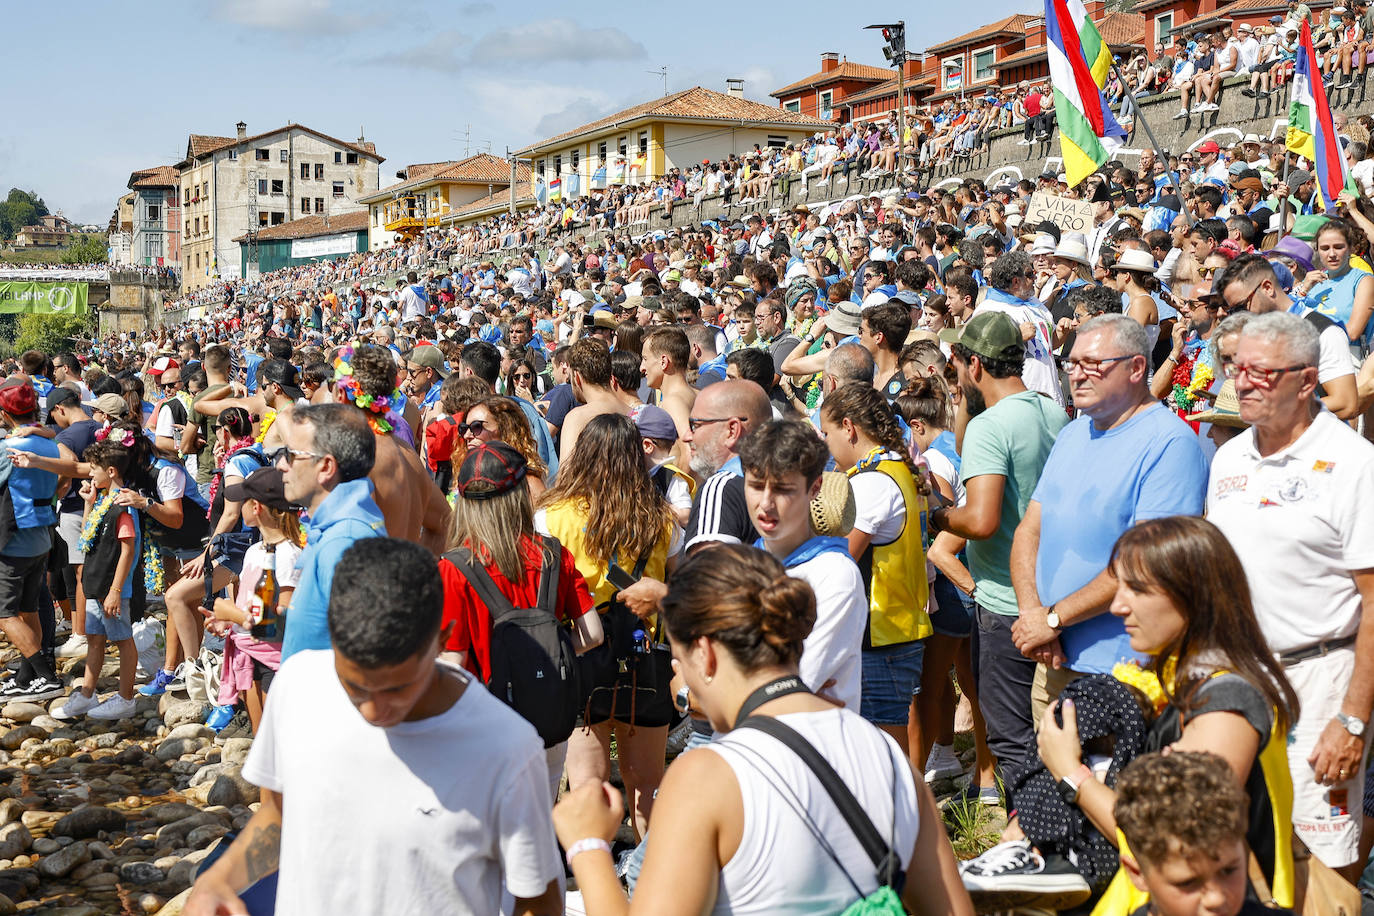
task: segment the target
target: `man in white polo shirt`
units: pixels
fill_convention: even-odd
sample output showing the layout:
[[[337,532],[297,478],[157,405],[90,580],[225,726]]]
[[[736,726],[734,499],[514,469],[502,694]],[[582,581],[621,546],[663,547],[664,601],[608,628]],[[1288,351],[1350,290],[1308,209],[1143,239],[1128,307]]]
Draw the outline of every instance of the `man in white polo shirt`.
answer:
[[[1242,330],[1235,357],[1226,374],[1235,380],[1241,416],[1251,427],[1219,449],[1212,463],[1208,491],[1208,517],[1230,540],[1245,567],[1260,626],[1300,698],[1302,714],[1289,736],[1288,751],[1294,794],[1294,831],[1321,860],[1354,881],[1360,870],[1358,851],[1362,815],[1364,738],[1374,696],[1374,447],[1324,408],[1315,397],[1320,348],[1318,331],[1308,322],[1283,312],[1255,315]]]

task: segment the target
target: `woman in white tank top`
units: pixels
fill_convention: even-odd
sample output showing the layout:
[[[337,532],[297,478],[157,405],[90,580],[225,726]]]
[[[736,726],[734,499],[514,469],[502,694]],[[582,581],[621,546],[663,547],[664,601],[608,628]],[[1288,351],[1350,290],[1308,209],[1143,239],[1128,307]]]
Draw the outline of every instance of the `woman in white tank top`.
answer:
[[[806,582],[787,576],[781,563],[763,550],[724,544],[698,554],[680,568],[662,609],[679,677],[718,733],[712,745],[681,755],[668,770],[654,806],[646,860],[632,900],[627,900],[615,875],[609,844],[622,820],[622,798],[609,784],[586,784],[568,795],[554,810],[554,820],[590,915],[635,913],[674,916],[709,914],[835,914],[880,888],[876,866],[810,767],[782,741],[753,727],[733,728],[740,719],[774,719],[796,732],[821,755],[852,794],[907,874],[899,895],[910,913],[965,916],[973,913],[931,793],[914,775],[896,743],[853,711],[839,708],[807,691],[796,674],[803,641],[815,622],[815,598]]]

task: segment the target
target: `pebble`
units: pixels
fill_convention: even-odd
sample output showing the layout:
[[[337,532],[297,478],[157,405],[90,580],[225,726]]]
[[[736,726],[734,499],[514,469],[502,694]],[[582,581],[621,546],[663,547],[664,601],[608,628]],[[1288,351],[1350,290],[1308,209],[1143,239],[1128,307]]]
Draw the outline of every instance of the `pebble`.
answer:
[[[165,876],[164,871],[150,862],[140,862],[136,861],[123,864],[119,870],[120,878],[128,882],[139,885],[148,885],[157,883],[163,880]]]
[[[19,821],[21,816],[25,809],[23,804],[17,800],[12,798],[7,798],[0,801],[0,826]]]
[[[12,752],[16,751],[27,741],[31,739],[46,739],[48,735],[47,730],[32,724],[27,724],[11,729],[0,737],[0,748]]]
[[[42,706],[35,703],[16,701],[7,703],[0,710],[0,717],[13,720],[22,723],[28,723],[40,716],[46,715],[46,710]]]
[[[197,722],[188,722],[177,726],[170,731],[167,737],[171,739],[182,738],[200,738],[212,740],[215,736],[215,732],[204,724]]]
[[[222,748],[222,760],[225,762],[240,765],[245,761],[252,746],[252,738],[231,738],[226,740]]]
[[[68,874],[77,867],[89,861],[91,856],[90,851],[84,843],[76,843],[52,854],[44,856],[39,860],[37,868],[40,875],[51,878],[59,878]]]
[[[203,746],[205,739],[195,738],[175,738],[169,737],[159,744],[154,755],[159,761],[168,762],[177,760],[183,755],[193,753]]]
[[[47,837],[43,837],[31,842],[33,851],[41,855],[47,855],[55,852],[64,847],[55,840]],[[20,827],[23,829],[21,823]]]
[[[138,905],[142,912],[146,914],[155,914],[165,905],[166,901],[161,897],[155,894],[144,894],[139,897],[138,901]]]
[[[12,822],[0,828],[0,858],[12,859],[28,851],[34,842],[29,830],[21,823]]]
[[[92,805],[77,808],[54,824],[50,831],[55,835],[73,837],[79,839],[93,837],[103,831],[111,832],[123,829],[127,819],[123,813],[113,808]]]
[[[171,700],[163,711],[163,724],[174,731],[177,726],[189,723],[201,723],[203,719],[203,706],[199,702],[191,700]]]

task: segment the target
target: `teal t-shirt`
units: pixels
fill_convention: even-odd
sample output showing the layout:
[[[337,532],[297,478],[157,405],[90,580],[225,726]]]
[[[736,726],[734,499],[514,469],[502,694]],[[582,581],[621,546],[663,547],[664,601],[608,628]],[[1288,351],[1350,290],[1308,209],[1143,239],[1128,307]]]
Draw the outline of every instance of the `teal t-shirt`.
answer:
[[[1067,414],[1054,401],[1033,391],[1026,391],[1002,399],[968,423],[964,438],[960,475],[965,485],[974,477],[997,474],[1006,478],[998,530],[990,539],[970,540],[967,547],[968,567],[976,586],[976,600],[988,610],[1003,616],[1018,616],[1018,605],[1012,585],[1009,568],[1014,533],[1024,514],[1059,431],[1068,423]]]

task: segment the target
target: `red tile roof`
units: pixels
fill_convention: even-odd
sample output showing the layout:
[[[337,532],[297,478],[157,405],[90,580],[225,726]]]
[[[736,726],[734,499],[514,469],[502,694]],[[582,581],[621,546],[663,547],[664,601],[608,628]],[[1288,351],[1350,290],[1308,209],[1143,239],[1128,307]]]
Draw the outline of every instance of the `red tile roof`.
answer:
[[[1236,0],[1230,3],[1222,6],[1210,14],[1175,24],[1174,32],[1190,32],[1195,29],[1208,30],[1239,17],[1251,17],[1265,13],[1282,14],[1287,11],[1287,4],[1282,0]],[[1314,9],[1323,8],[1332,5],[1331,0],[1310,0],[1308,5]]]
[[[787,85],[770,93],[770,96],[777,98],[789,93],[839,80],[858,80],[880,82],[892,76],[892,68],[867,65],[847,61],[843,61],[834,69],[828,72],[821,71]]]
[[[329,216],[327,226],[325,214],[307,216],[274,226],[259,229],[257,235],[258,241],[286,240],[326,236],[354,231],[365,231],[368,227],[369,214],[365,209],[341,214]],[[246,234],[233,240],[239,242],[246,240]]]
[[[895,77],[885,82],[855,94],[847,96],[837,104],[844,105],[866,101],[890,96],[895,106],[897,94],[897,81]],[[935,75],[932,74],[906,81],[905,90],[909,96],[917,95],[935,89],[937,80]]]
[[[153,187],[179,187],[179,170],[174,166],[168,165],[139,170],[132,173],[126,186],[130,188]]]
[[[936,52],[970,44],[1000,34],[1025,34],[1027,23],[1039,17],[1029,14],[1017,13],[964,34],[927,48],[927,52]]]
[[[510,166],[508,161],[486,153],[480,153],[463,160],[413,165],[407,168],[408,179],[358,199],[362,204],[391,198],[397,193],[420,187],[442,182],[500,185],[508,185],[510,181]],[[531,180],[530,166],[526,163],[516,163],[516,183]]]
[[[188,147],[187,158],[196,158],[233,144],[236,138],[191,134],[188,141]]]
[[[519,151],[524,154],[623,122],[642,119],[678,121],[738,121],[784,125],[806,130],[824,129],[833,126],[834,122],[814,118],[698,86],[632,107],[539,142]]]

